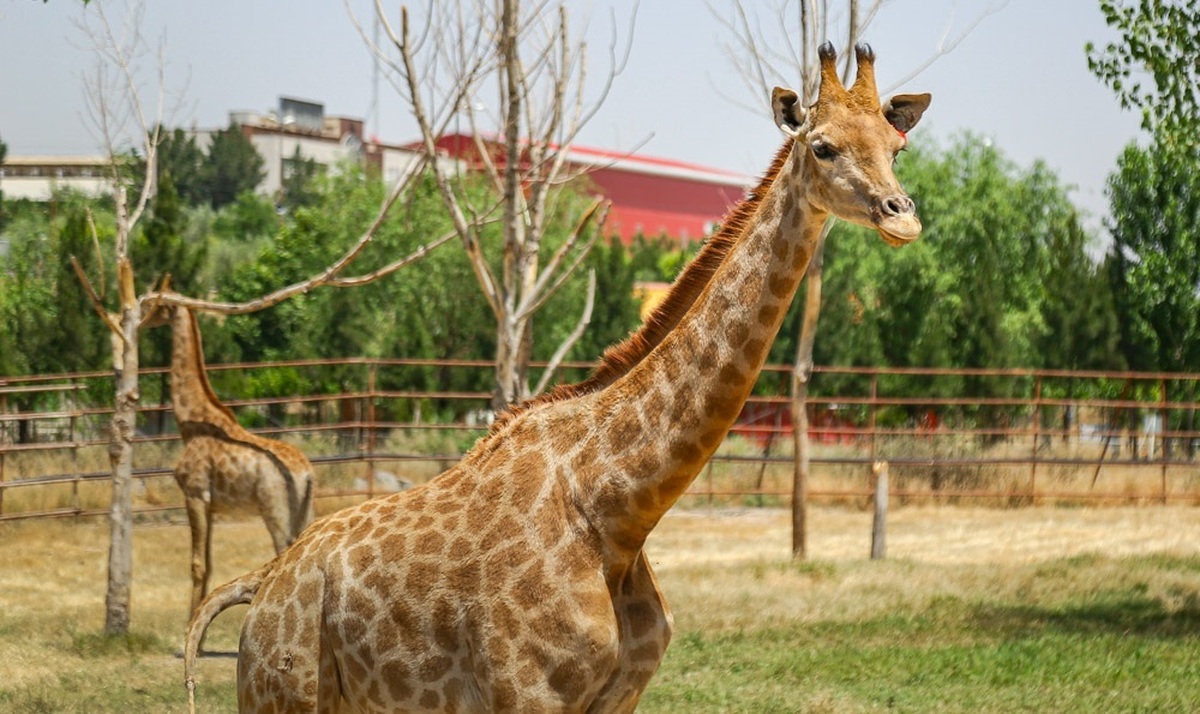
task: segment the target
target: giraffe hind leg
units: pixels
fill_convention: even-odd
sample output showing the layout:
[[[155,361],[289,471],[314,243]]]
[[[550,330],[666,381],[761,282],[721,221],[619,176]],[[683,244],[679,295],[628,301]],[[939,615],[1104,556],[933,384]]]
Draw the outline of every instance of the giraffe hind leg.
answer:
[[[189,494],[185,497],[191,536],[191,571],[192,587],[191,612],[195,612],[206,594],[211,566],[211,526],[212,520],[211,503],[201,496]]]

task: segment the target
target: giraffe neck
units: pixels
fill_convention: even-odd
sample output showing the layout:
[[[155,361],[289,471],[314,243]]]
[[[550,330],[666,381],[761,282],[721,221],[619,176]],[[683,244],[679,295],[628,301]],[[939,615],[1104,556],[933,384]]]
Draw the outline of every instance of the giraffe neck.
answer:
[[[803,152],[792,151],[754,213],[745,222],[734,246],[692,306],[660,344],[612,385],[593,396],[597,401],[597,431],[608,438],[597,439],[590,457],[597,466],[578,477],[590,519],[601,534],[616,562],[632,560],[659,519],[681,496],[725,437],[750,393],[814,251],[827,213],[809,205],[801,185]]]
[[[228,408],[219,401],[212,389],[207,377],[198,325],[192,311],[179,306],[174,312],[172,323],[172,364],[170,378],[173,410],[181,432],[186,439],[195,434],[215,431],[227,435],[242,432],[241,428]]]

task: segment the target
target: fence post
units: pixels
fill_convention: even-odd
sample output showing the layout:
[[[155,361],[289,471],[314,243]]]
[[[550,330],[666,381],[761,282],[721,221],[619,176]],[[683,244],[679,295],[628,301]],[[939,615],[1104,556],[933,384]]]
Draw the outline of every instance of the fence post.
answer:
[[[1038,454],[1038,443],[1040,439],[1041,402],[1042,394],[1042,378],[1039,374],[1035,379],[1035,386],[1033,419],[1032,442],[1030,460],[1029,505],[1036,505],[1036,485]]]
[[[366,407],[367,451],[367,462],[368,466],[367,481],[368,498],[373,498],[376,478],[375,459],[375,409],[377,364],[372,363],[368,371],[368,384],[367,388],[368,394]]]
[[[875,461],[871,469],[874,475],[874,512],[871,543],[871,560],[884,559],[886,555],[886,525],[888,505],[888,463],[884,461]]]
[[[6,454],[4,450],[0,448],[0,515],[3,515],[3,504],[5,492],[4,484],[5,476],[5,458]]]
[[[1159,441],[1161,492],[1163,506],[1168,504],[1168,482],[1167,477],[1168,459],[1167,438],[1168,428],[1167,421],[1168,417],[1167,404],[1167,383],[1165,378],[1160,378],[1160,403],[1158,436]]]

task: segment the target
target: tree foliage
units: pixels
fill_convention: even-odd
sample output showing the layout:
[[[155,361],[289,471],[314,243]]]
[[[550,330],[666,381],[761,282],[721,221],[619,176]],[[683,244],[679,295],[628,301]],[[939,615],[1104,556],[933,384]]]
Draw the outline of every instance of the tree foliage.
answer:
[[[169,176],[181,201],[187,205],[196,205],[210,200],[206,192],[205,180],[204,176],[206,157],[197,144],[194,136],[179,128],[171,130],[160,129],[160,139],[158,149],[158,173],[161,182],[163,176]]]
[[[1150,143],[1144,148],[1132,142],[1119,157],[1117,168],[1108,181],[1111,217],[1108,226],[1113,242],[1105,267],[1121,317],[1121,351],[1132,368],[1151,370],[1193,370],[1200,355],[1200,300],[1196,297],[1200,284],[1200,180],[1200,89],[1200,6],[1193,0],[1140,0],[1137,4],[1102,0],[1101,5],[1107,22],[1121,37],[1102,49],[1087,45],[1089,68],[1112,89],[1123,107],[1140,110]]]
[[[1109,226],[1114,241],[1106,263],[1122,317],[1122,350],[1134,369],[1188,371],[1200,364],[1200,158],[1200,146],[1160,140],[1145,148],[1130,144],[1118,159],[1118,169],[1108,181],[1112,217]]]
[[[242,133],[237,125],[231,124],[228,128],[215,132],[212,136],[206,159],[201,172],[201,181],[205,194],[213,208],[219,208],[233,202],[243,191],[251,191],[262,182],[265,176],[264,161],[252,144]]]
[[[1102,49],[1089,42],[1086,47],[1089,69],[1114,91],[1123,107],[1141,110],[1143,127],[1154,134],[1174,136],[1178,141],[1197,143],[1200,131],[1200,5],[1194,0],[1140,0],[1136,3],[1117,0],[1101,0],[1100,5],[1108,25],[1121,35],[1121,40],[1109,43]]]

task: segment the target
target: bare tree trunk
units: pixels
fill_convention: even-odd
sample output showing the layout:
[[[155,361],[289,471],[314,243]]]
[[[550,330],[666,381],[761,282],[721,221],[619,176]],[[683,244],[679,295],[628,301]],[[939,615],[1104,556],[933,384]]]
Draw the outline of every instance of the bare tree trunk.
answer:
[[[118,265],[121,311],[122,348],[120,352],[113,417],[111,422],[109,452],[112,469],[112,494],[110,508],[110,546],[106,600],[105,632],[109,634],[126,634],[129,628],[132,579],[132,478],[133,448],[139,392],[138,381],[139,371],[138,338],[141,309],[134,293],[132,269],[127,257],[122,257]],[[118,191],[117,206],[119,226],[124,222],[124,191]]]
[[[809,382],[813,366],[813,350],[821,302],[823,255],[826,239],[833,223],[832,219],[827,221],[819,238],[806,273],[806,292],[804,314],[793,370],[791,407],[793,418],[794,466],[792,513],[793,532],[792,539],[792,558],[801,559],[807,558],[807,495],[810,472],[810,444],[808,438],[808,422],[806,404]]]

